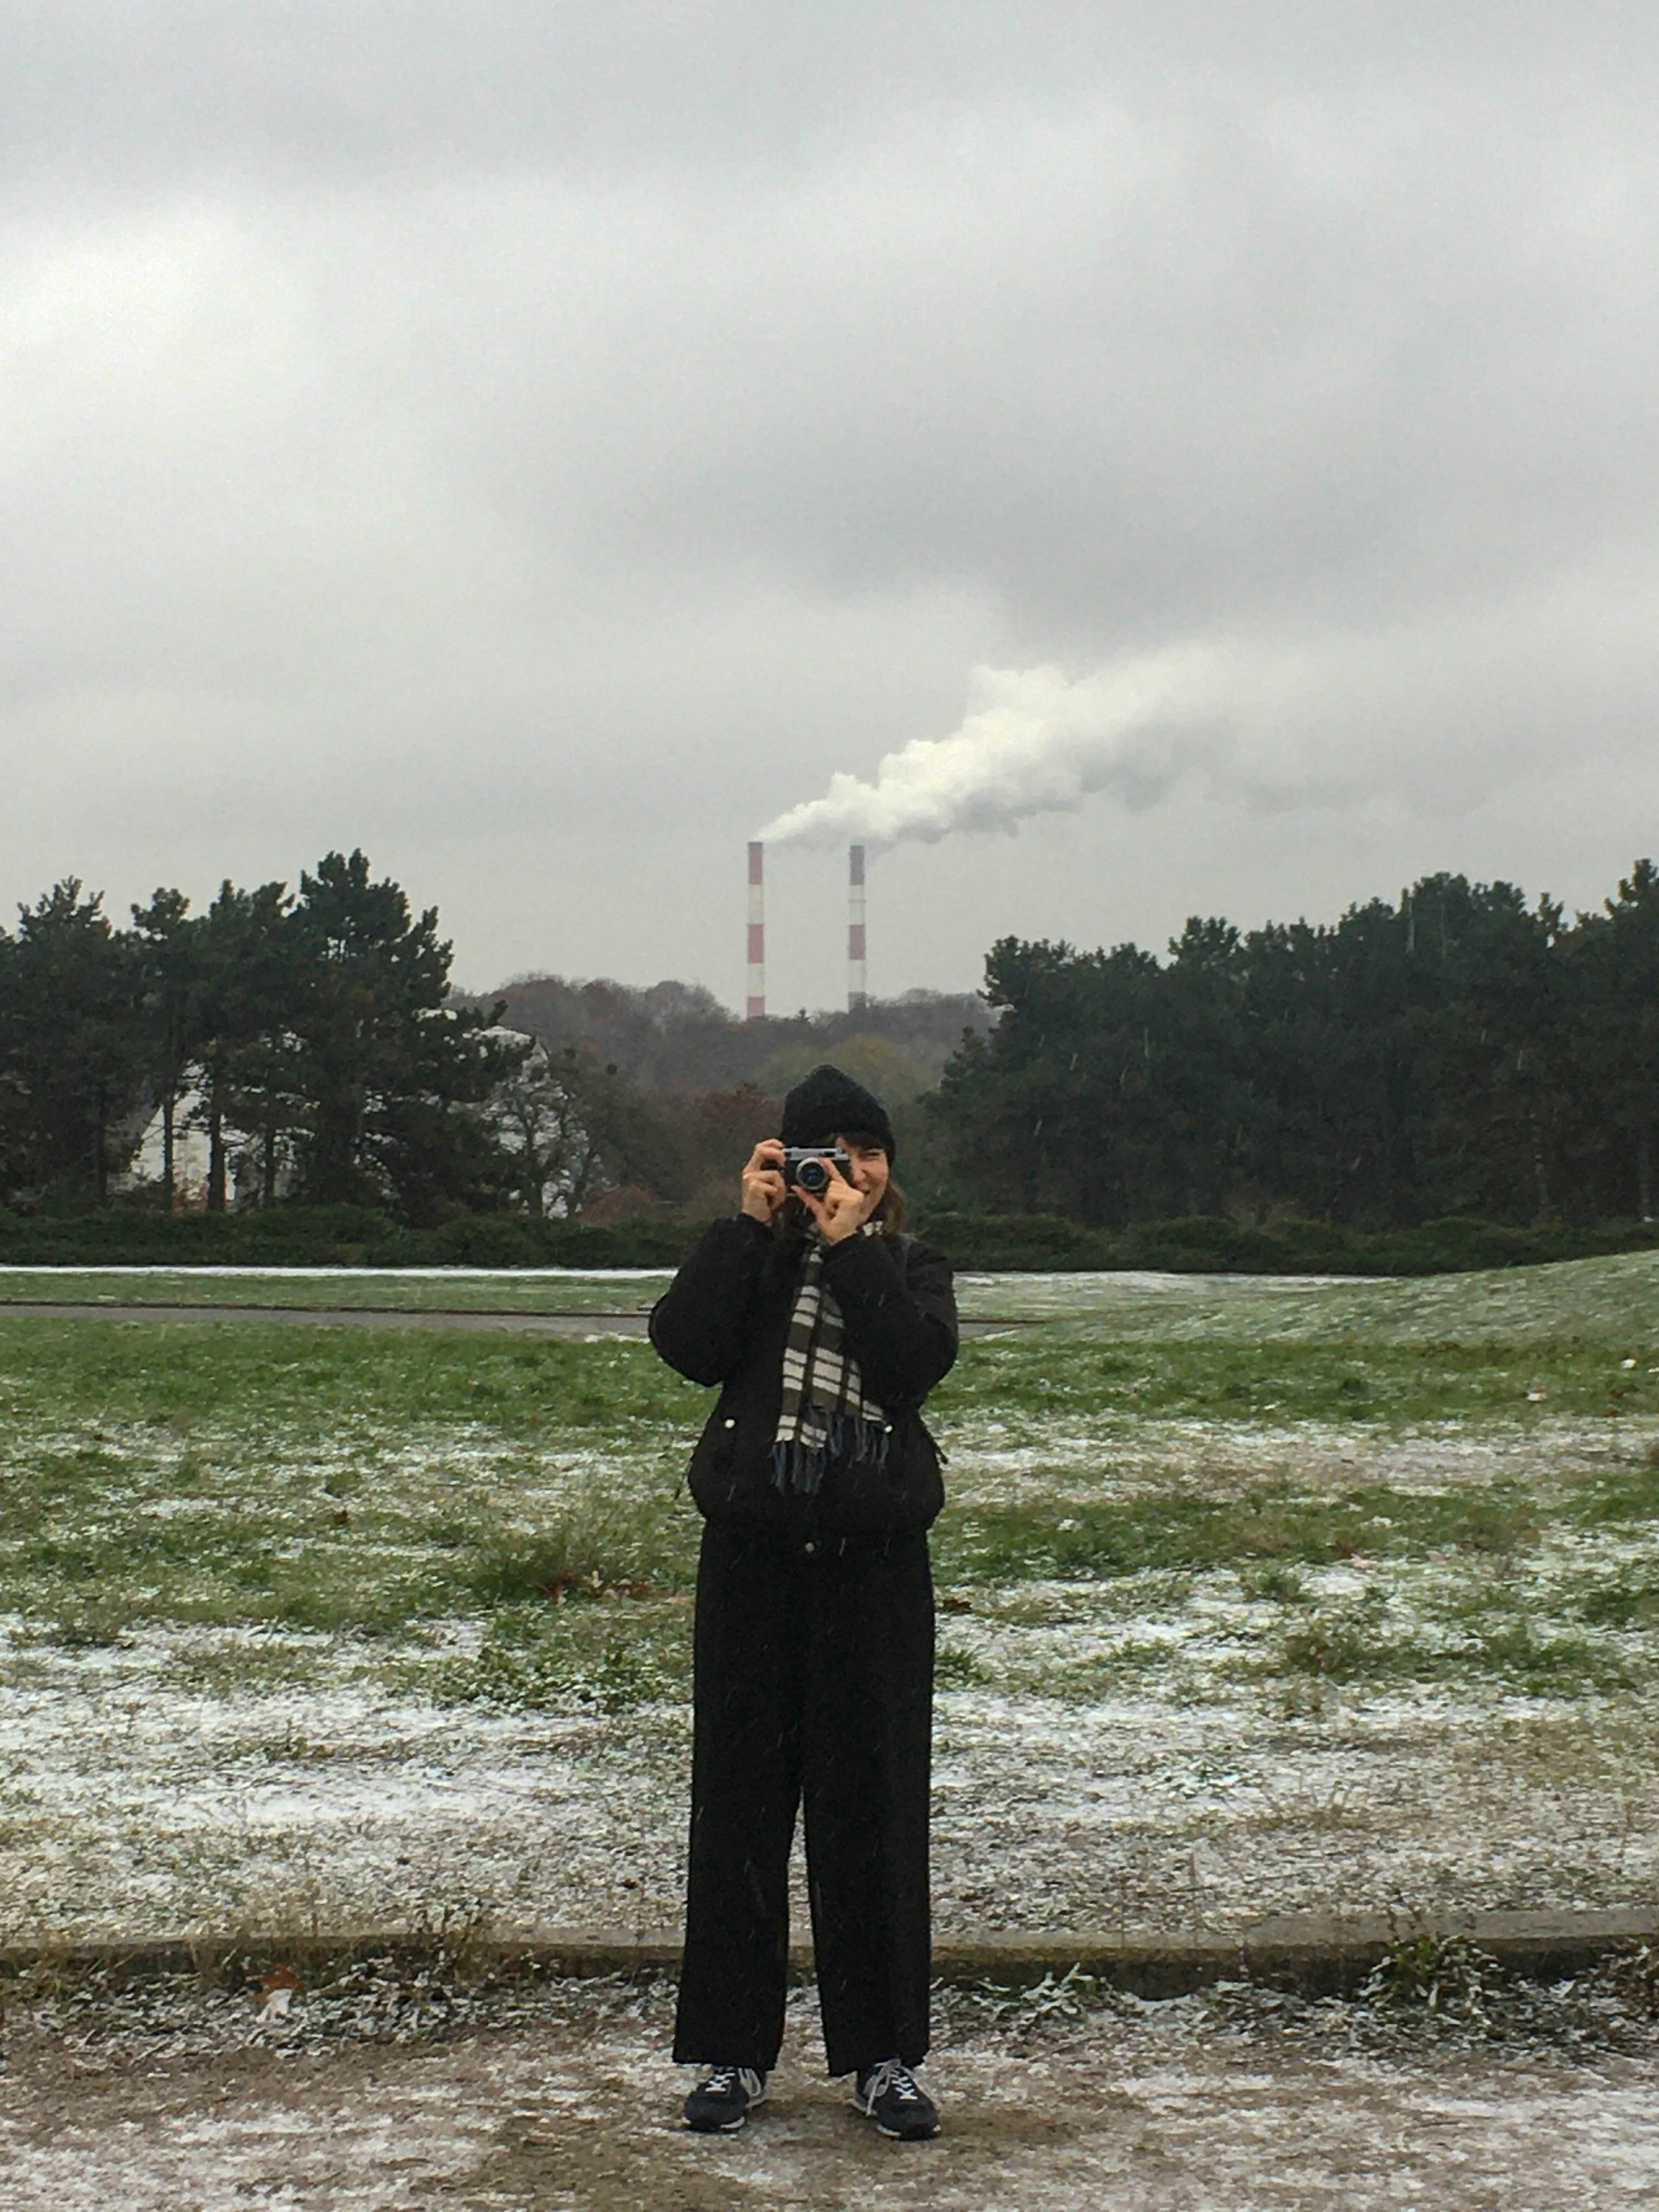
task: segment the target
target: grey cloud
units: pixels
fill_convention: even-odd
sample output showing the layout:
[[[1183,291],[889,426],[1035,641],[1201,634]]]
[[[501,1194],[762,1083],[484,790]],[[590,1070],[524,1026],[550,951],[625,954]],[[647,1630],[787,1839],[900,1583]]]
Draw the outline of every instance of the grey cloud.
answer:
[[[53,176],[161,180],[208,167],[242,175],[413,173],[518,164],[600,174],[666,166],[706,168],[793,161],[886,114],[1013,97],[1048,109],[1104,82],[1157,104],[1198,96],[1258,107],[1302,88],[1324,98],[1404,96],[1428,113],[1545,82],[1556,106],[1635,97],[1629,74],[1651,64],[1659,40],[1650,12],[1613,0],[1587,0],[1570,11],[1543,0],[1512,0],[1500,10],[1473,0],[1172,0],[1153,10],[1121,0],[960,0],[902,8],[869,0],[779,8],[766,0],[610,0],[601,8],[531,0],[252,0],[232,9],[210,0],[55,0],[50,8],[11,3],[0,14],[0,123],[15,161]]]
[[[26,896],[46,851],[153,882],[162,848],[216,874],[226,827],[291,873],[294,841],[428,845],[502,965],[568,959],[512,937],[494,890],[467,888],[510,828],[604,901],[599,846],[678,831],[713,881],[751,826],[960,723],[975,664],[1087,679],[1129,656],[1188,649],[1220,658],[1236,690],[1123,752],[1089,805],[1176,865],[1194,806],[1255,820],[1313,809],[1364,866],[1406,875],[1445,824],[1502,804],[1520,823],[1570,740],[1659,802],[1642,750],[1659,683],[1654,564],[1657,17],[1625,6],[1294,4],[802,6],[65,5],[0,9],[0,120],[15,186],[0,221],[0,544],[12,583],[0,653],[0,732],[14,793],[0,870]],[[713,897],[662,931],[729,995],[725,912]],[[972,969],[984,918],[964,900],[951,980]],[[1556,799],[1536,816],[1538,854],[1561,836]]]
[[[1653,295],[1635,279],[1653,248],[1651,200],[1620,222],[1596,253],[1507,204],[1445,236],[1442,198],[1468,181],[1453,159],[1429,182],[1377,162],[1353,204],[1296,206],[1263,149],[1246,149],[1209,179],[1116,160],[1109,113],[1057,149],[1051,132],[1007,133],[996,194],[977,176],[941,202],[929,160],[872,191],[867,219],[809,259],[805,282],[789,277],[828,209],[803,208],[753,239],[740,215],[726,249],[686,251],[719,321],[698,313],[621,365],[617,410],[639,443],[604,480],[626,495],[593,516],[599,547],[619,559],[759,549],[832,589],[955,568],[983,576],[1006,594],[1033,641],[1152,640],[1182,624],[1297,611],[1304,617],[1512,580],[1563,550],[1645,533],[1655,452],[1644,364],[1656,338]],[[1073,156],[1060,187],[1043,188],[1059,153]]]

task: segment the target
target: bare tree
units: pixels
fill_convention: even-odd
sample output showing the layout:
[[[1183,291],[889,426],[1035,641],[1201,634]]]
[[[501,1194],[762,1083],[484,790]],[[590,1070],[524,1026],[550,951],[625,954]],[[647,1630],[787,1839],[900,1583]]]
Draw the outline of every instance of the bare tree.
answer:
[[[535,1216],[574,1215],[612,1181],[617,1146],[617,1071],[601,1066],[571,1047],[552,1054],[538,1042],[494,1091],[483,1115],[507,1162],[509,1184],[522,1204]]]

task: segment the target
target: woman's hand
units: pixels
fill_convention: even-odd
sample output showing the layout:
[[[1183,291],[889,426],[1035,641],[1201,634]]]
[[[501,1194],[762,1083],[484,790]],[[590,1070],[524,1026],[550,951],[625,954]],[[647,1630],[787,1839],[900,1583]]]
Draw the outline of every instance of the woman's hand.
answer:
[[[783,1148],[781,1139],[764,1139],[757,1145],[743,1173],[741,1182],[740,1212],[769,1225],[787,1196],[782,1170]]]
[[[801,1189],[798,1194],[813,1216],[826,1242],[834,1245],[855,1234],[869,1211],[869,1194],[848,1181],[832,1164],[828,1163],[830,1179],[822,1194]]]

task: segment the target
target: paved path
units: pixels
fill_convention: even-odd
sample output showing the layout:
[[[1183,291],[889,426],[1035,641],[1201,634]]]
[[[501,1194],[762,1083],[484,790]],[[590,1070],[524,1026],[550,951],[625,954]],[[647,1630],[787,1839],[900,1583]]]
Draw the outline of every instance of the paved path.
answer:
[[[13,1316],[67,1319],[99,1318],[149,1322],[260,1322],[306,1326],[346,1325],[382,1328],[528,1332],[564,1337],[600,1335],[638,1337],[645,1334],[647,1317],[641,1311],[580,1313],[492,1312],[258,1306],[31,1302],[0,1304],[0,1317]]]
[[[584,1313],[495,1312],[106,1303],[0,1302],[0,1317],[91,1318],[175,1322],[250,1322],[313,1325],[527,1332],[568,1338],[609,1336],[641,1337],[646,1334],[647,1315],[640,1310]],[[981,1319],[963,1321],[961,1333],[967,1337],[1030,1324]]]

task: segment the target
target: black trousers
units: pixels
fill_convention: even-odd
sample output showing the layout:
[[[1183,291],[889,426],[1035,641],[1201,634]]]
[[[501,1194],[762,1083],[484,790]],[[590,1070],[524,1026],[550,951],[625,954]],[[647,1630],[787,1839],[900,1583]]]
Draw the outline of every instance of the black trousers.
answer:
[[[809,1893],[828,2071],[837,2075],[894,2056],[914,2066],[927,2051],[930,1939],[928,1869],[933,1605],[926,1534],[803,1547],[765,1534],[708,1527],[704,1532],[696,1603],[694,1747],[687,1916],[674,2058],[771,2069],[782,2039],[788,1948],[787,1867],[798,1807],[804,1802]]]

